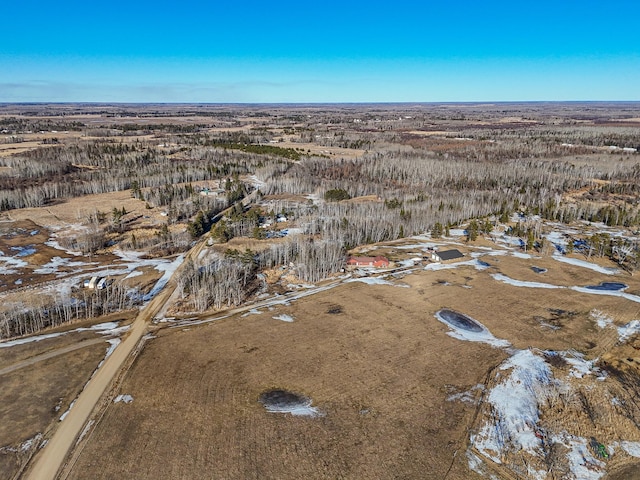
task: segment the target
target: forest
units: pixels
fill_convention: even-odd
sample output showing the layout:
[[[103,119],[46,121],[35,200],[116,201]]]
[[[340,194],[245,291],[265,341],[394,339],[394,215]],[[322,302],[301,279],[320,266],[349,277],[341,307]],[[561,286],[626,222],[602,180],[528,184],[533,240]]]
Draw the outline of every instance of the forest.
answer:
[[[260,273],[283,266],[302,282],[316,283],[344,269],[347,252],[354,247],[429,233],[434,237],[446,236],[453,227],[469,228],[467,241],[474,241],[478,234],[488,235],[497,223],[511,223],[511,233],[524,239],[526,247],[544,250],[543,222],[599,222],[637,233],[624,239],[591,235],[573,240],[587,243],[586,255],[608,256],[629,271],[637,269],[640,216],[640,105],[635,103],[531,104],[458,104],[235,106],[214,105],[148,106],[0,105],[0,194],[0,216],[28,208],[45,208],[85,196],[127,191],[149,209],[162,209],[165,223],[144,231],[136,230],[137,215],[120,208],[94,212],[79,221],[83,230],[60,239],[64,246],[90,256],[116,248],[145,251],[151,257],[185,252],[200,240],[221,248],[215,253],[188,264],[179,275],[179,289],[186,311],[201,311],[239,305],[260,290]],[[26,306],[23,312],[0,311],[0,336],[20,335],[69,320],[138,306],[140,293],[115,286],[90,298],[80,290],[44,304]],[[296,227],[297,235],[288,235],[275,227],[278,212]],[[242,238],[259,242],[258,248],[246,250],[224,245]],[[512,222],[513,214],[521,214],[527,221]]]

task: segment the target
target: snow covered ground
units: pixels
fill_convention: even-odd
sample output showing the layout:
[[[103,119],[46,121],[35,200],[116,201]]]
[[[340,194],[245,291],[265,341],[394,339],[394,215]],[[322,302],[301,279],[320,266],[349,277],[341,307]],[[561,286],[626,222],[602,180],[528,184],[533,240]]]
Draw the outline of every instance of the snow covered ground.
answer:
[[[441,263],[432,263],[425,266],[424,270],[431,271],[437,271],[442,270],[453,269],[458,268],[462,266],[471,266],[478,270],[484,270],[490,267],[487,263],[477,259],[473,259],[471,260],[445,264]]]
[[[495,379],[497,384],[484,396],[490,407],[490,415],[484,415],[484,421],[476,433],[471,436],[472,445],[481,457],[470,452],[467,456],[470,469],[479,472],[484,472],[482,456],[500,465],[511,455],[519,456],[521,452],[526,452],[532,459],[527,461],[527,477],[544,480],[549,478],[545,460],[545,442],[551,441],[562,444],[568,449],[564,455],[573,479],[598,480],[606,474],[606,464],[596,457],[588,439],[571,432],[573,425],[567,423],[561,431],[545,431],[540,425],[541,409],[552,399],[563,395],[570,398],[572,394],[571,378],[583,378],[593,373],[600,373],[594,366],[595,360],[588,361],[578,352],[542,352],[529,349],[518,351],[499,366]],[[560,355],[571,367],[566,378],[556,378],[551,367],[545,360],[544,355]],[[619,446],[629,455],[640,457],[640,443],[621,440],[608,446],[609,453]],[[605,377],[593,377],[601,381]]]
[[[550,284],[546,283],[525,281],[516,280],[502,274],[497,273],[495,274],[491,274],[491,277],[500,282],[519,287],[535,288],[554,289],[563,288],[565,287]]]
[[[564,256],[558,252],[553,254],[552,258],[557,261],[592,270],[597,272],[608,275],[614,275],[620,272],[617,268],[609,267],[603,267],[594,263],[589,262],[584,260]]]
[[[388,285],[398,287],[409,288],[409,285],[403,284],[396,284],[392,282],[379,277],[359,277],[346,280],[347,283],[354,282],[358,282],[365,283],[371,285]]]
[[[469,469],[491,478],[484,463],[486,459],[502,466],[510,458],[521,458],[523,451],[530,457],[525,461],[527,478],[545,480],[549,479],[546,458],[545,442],[551,441],[560,443],[567,448],[564,457],[573,479],[598,480],[606,475],[606,464],[596,457],[588,439],[573,431],[571,424],[564,425],[562,431],[546,431],[541,426],[541,410],[550,402],[561,397],[572,398],[573,393],[572,378],[576,381],[606,381],[607,375],[596,367],[597,359],[586,359],[584,355],[575,351],[541,351],[532,349],[514,350],[507,341],[494,337],[483,324],[473,321],[481,328],[480,332],[457,327],[437,314],[434,316],[450,328],[449,335],[460,340],[485,342],[495,347],[505,348],[512,355],[498,367],[493,382],[493,387],[486,391],[483,398],[488,406],[481,423],[470,439],[474,451],[467,451]],[[619,447],[629,455],[640,457],[640,443],[621,439],[608,446],[609,451]],[[475,402],[477,397],[476,392],[485,388],[478,384],[469,391],[447,396],[448,401]],[[555,376],[547,357],[559,356],[569,368],[560,378]],[[640,320],[635,320],[618,329],[621,341],[640,331]],[[613,328],[613,319],[595,309],[591,315],[601,328]]]
[[[510,449],[523,450],[535,456],[540,455],[542,445],[536,429],[540,417],[537,393],[547,388],[553,381],[553,376],[550,368],[543,358],[528,350],[521,350],[514,355],[500,366],[498,374],[501,381],[489,392],[488,399],[494,413],[494,422],[486,422],[477,434],[472,436],[471,441],[479,452],[496,463],[501,464],[503,452]]]
[[[116,396],[113,401],[115,403],[119,403],[121,402],[127,404],[131,403],[134,399],[132,395],[126,394],[121,394],[117,396]]]
[[[162,277],[158,280],[154,286],[148,294],[144,296],[144,300],[148,301],[154,297],[160,290],[162,290],[176,270],[182,263],[184,259],[184,255],[179,255],[175,260],[171,262],[166,262],[158,263],[154,266],[156,270],[164,272]]]
[[[13,340],[0,342],[0,348],[5,348],[17,345],[21,345],[34,342],[37,342],[65,335],[76,332],[91,331],[107,336],[118,335],[126,331],[130,327],[128,326],[119,327],[119,323],[115,322],[106,322],[87,327],[82,327],[65,331],[19,338]]]
[[[24,260],[15,256],[5,256],[1,250],[0,253],[0,275],[8,275],[18,273],[18,269],[28,266],[28,263]]]

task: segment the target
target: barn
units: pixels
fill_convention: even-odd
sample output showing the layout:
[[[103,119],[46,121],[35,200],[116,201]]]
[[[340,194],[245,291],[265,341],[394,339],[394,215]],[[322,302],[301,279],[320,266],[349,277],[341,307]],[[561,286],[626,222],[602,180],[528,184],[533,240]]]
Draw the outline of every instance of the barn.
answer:
[[[455,249],[440,251],[436,252],[432,252],[431,256],[431,260],[435,262],[439,262],[457,259],[465,256],[459,250]]]
[[[347,266],[360,267],[372,267],[381,268],[388,267],[390,263],[386,257],[380,256],[372,257],[368,257],[350,256],[347,261]]]

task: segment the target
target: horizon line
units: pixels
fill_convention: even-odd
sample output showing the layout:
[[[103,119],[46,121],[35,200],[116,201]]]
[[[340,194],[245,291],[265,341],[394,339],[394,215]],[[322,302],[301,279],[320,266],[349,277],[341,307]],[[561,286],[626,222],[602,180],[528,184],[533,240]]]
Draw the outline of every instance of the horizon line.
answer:
[[[640,99],[636,100],[490,100],[456,101],[447,100],[439,101],[359,101],[355,102],[341,101],[333,102],[329,101],[321,102],[213,102],[145,101],[117,101],[113,102],[105,101],[0,101],[0,106],[11,105],[209,105],[232,106],[275,105],[306,105],[310,106],[315,105],[430,105],[445,104],[454,105],[458,104],[471,105],[504,104],[560,104],[567,103],[578,104],[597,103],[601,104],[640,103]]]

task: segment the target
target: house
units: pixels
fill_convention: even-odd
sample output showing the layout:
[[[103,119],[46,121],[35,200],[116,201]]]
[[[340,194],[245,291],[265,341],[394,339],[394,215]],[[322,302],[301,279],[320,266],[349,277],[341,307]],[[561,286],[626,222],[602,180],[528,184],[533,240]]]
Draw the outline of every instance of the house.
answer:
[[[390,263],[388,259],[382,256],[370,257],[362,257],[352,256],[348,258],[347,263],[348,266],[361,267],[372,267],[381,268],[388,267]]]
[[[458,258],[463,258],[464,256],[459,250],[455,249],[443,251],[434,252],[431,253],[431,260],[435,262],[439,262],[457,259]]]

